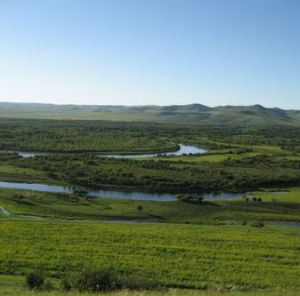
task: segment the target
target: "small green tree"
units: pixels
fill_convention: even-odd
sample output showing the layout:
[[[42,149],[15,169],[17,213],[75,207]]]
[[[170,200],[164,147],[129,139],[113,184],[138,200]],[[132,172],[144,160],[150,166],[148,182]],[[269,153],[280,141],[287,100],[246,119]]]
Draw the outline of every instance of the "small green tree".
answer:
[[[142,205],[138,205],[137,210],[141,213],[143,210],[143,206]]]

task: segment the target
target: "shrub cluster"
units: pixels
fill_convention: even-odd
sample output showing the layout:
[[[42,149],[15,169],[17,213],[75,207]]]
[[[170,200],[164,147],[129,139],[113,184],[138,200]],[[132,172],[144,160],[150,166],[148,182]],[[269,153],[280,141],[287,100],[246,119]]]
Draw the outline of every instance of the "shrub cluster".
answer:
[[[176,197],[179,201],[184,202],[198,204],[203,203],[204,199],[202,195],[198,194],[178,194]]]
[[[37,272],[32,272],[26,275],[26,283],[28,288],[33,289],[41,289],[43,287],[44,283],[44,279],[43,275]]]
[[[121,289],[146,290],[157,289],[160,288],[159,284],[150,280],[140,279],[136,277],[131,276],[121,277],[111,270],[109,269],[91,269],[83,269],[75,274],[66,276],[62,282],[62,288],[65,290],[76,290],[81,292],[88,291],[92,292],[120,290]]]
[[[31,272],[27,274],[25,279],[26,285],[29,289],[40,290],[48,290],[52,289],[52,284],[48,281],[45,280],[44,272],[42,270],[38,269],[35,271]]]
[[[109,270],[101,269],[103,270],[93,270],[83,269],[78,273],[65,278],[62,283],[63,289],[68,290],[89,291],[93,292],[98,291],[108,291],[121,288],[121,284],[118,278]]]
[[[75,274],[66,274],[61,283],[61,288],[65,291],[94,292],[102,292],[125,289],[138,290],[145,290],[162,289],[158,283],[151,280],[147,280],[134,276],[121,277],[111,270],[109,269],[98,269],[84,268]],[[27,274],[25,280],[26,286],[32,290],[47,290],[54,289],[50,282],[45,280],[44,274],[40,269]]]

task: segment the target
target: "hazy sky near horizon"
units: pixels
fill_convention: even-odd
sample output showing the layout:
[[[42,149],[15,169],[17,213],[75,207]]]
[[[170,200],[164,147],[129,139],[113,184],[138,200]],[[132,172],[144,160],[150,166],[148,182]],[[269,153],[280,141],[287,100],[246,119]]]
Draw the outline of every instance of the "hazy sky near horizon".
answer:
[[[163,105],[176,104],[201,103],[211,106],[232,104],[237,105],[259,104],[284,108],[300,109],[300,0],[41,0],[0,0],[0,101],[29,102],[46,102],[66,104],[117,104],[130,105],[153,104]]]

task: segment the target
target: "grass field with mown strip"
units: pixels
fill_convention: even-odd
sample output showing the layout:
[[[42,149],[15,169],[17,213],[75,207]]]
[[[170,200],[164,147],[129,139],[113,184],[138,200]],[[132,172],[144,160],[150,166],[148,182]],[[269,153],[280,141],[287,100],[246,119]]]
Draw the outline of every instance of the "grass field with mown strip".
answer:
[[[44,268],[48,275],[60,278],[64,273],[77,270],[84,265],[90,265],[114,269],[118,273],[127,275],[131,274],[155,280],[167,287],[214,289],[228,287],[245,290],[285,288],[294,289],[300,288],[300,258],[299,254],[300,236],[300,228],[293,227],[268,226],[264,228],[256,228],[248,226],[207,226],[168,224],[131,224],[109,224],[93,222],[41,221],[11,221],[1,219],[0,226],[1,245],[0,252],[0,266],[2,274],[23,274],[40,266]]]

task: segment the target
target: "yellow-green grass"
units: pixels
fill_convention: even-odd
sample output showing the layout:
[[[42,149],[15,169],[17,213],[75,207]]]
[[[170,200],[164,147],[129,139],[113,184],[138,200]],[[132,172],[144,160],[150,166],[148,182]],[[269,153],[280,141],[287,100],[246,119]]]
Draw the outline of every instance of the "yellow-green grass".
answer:
[[[112,268],[116,271],[126,275],[131,274],[157,281],[167,287],[222,289],[229,286],[238,289],[253,291],[260,289],[272,289],[279,288],[299,289],[300,263],[299,251],[300,239],[300,228],[268,225],[264,228],[257,228],[249,226],[206,226],[170,224],[107,224],[94,222],[46,221],[11,221],[2,219],[0,223],[0,234],[1,238],[0,253],[0,267],[2,274],[23,274],[40,266],[44,268],[48,275],[60,278],[63,274],[80,268],[83,264],[97,266],[103,268]]]
[[[39,172],[33,169],[27,168],[22,168],[9,165],[3,165],[3,163],[0,167],[0,174],[11,174],[9,175],[18,177],[20,175],[22,176],[27,175],[32,177],[33,178],[41,177],[41,174],[46,174],[43,172]]]
[[[42,112],[44,111],[38,112],[15,112],[10,113],[10,118],[16,118],[39,119],[44,119],[67,120],[97,120],[120,121],[151,121],[155,119],[155,113],[144,113],[146,112],[141,113],[137,112],[133,113],[133,112],[128,113],[124,112],[120,112],[116,113],[112,112],[92,112],[68,113],[70,114],[64,113],[60,113]],[[7,118],[7,114],[0,113],[0,118]]]
[[[51,183],[62,184],[62,182],[58,181],[54,181],[49,178],[46,172],[33,169],[29,168],[23,168],[10,165],[2,164],[0,166],[0,180],[3,181],[22,182],[33,183],[37,183],[41,182],[51,184]]]
[[[277,189],[275,188],[271,190],[270,189],[266,189],[262,191],[253,192],[254,196],[262,198],[263,201],[268,201],[281,202],[279,201],[286,202],[292,202],[299,203],[300,201],[300,187],[290,187],[286,188],[279,188]]]
[[[262,152],[270,154],[286,154],[284,153],[290,154],[290,152],[283,150],[280,146],[270,145],[254,145],[252,146],[248,146],[246,147],[251,148],[255,150],[255,151]]]

